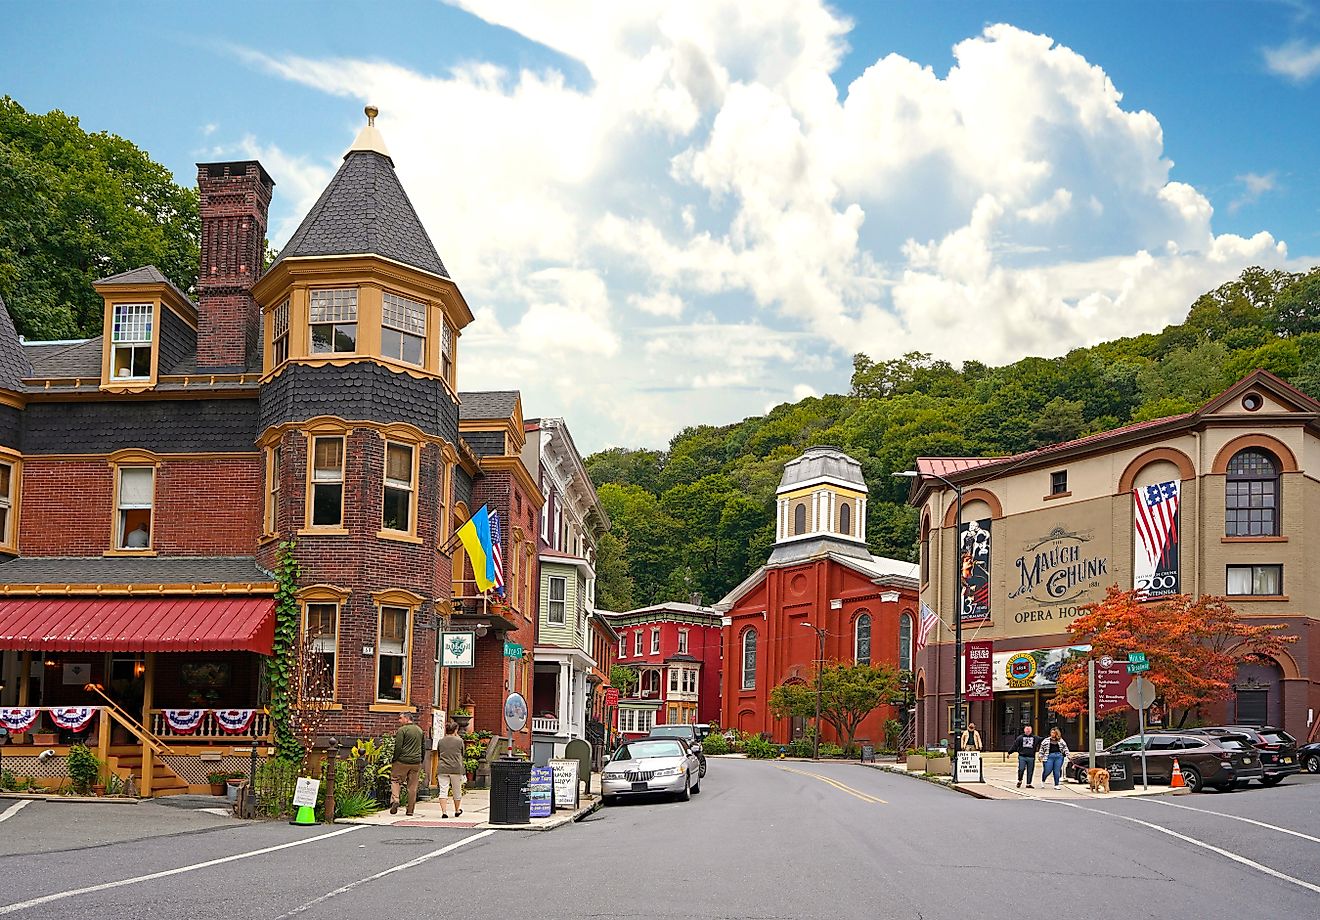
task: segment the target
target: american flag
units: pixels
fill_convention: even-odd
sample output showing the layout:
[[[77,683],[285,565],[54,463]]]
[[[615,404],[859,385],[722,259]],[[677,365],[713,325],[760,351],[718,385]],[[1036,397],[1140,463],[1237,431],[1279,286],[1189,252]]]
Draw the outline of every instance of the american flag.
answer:
[[[916,647],[920,650],[926,647],[929,635],[939,622],[939,617],[924,601],[921,605],[921,616],[918,631]]]
[[[1148,559],[1155,566],[1164,556],[1168,546],[1177,542],[1177,513],[1179,501],[1179,483],[1174,481],[1134,488],[1135,502],[1135,530]]]
[[[501,597],[505,596],[501,541],[501,535],[498,512],[490,514],[490,525],[492,552],[495,573],[494,584],[496,593]]]

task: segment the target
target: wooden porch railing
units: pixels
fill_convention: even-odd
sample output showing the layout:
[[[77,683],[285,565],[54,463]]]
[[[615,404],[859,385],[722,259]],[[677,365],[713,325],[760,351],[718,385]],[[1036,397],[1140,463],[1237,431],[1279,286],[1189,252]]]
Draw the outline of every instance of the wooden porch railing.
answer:
[[[242,741],[247,740],[265,741],[271,739],[269,711],[263,709],[257,710],[249,728],[242,733],[232,734],[224,731],[213,716],[209,712],[194,731],[186,734],[177,732],[169,726],[162,709],[152,709],[149,714],[153,733],[161,737],[171,738],[179,741],[200,740]]]

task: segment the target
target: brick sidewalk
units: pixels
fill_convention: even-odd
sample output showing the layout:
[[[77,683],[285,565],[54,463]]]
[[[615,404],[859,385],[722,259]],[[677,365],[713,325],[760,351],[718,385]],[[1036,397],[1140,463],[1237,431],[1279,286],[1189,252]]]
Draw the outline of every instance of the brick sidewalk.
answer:
[[[957,788],[971,794],[993,799],[1057,799],[1075,801],[1111,797],[1126,797],[1170,794],[1169,787],[1162,785],[1151,785],[1149,791],[1142,789],[1138,767],[1137,781],[1133,790],[1093,794],[1085,784],[1077,784],[1065,777],[1059,788],[1055,789],[1052,783],[1041,782],[1042,765],[1036,760],[1031,779],[1034,788],[1017,787],[1017,759],[1015,754],[1005,761],[1002,754],[989,752],[982,756],[984,783],[960,783]],[[907,773],[905,765],[899,764],[884,764],[882,768],[894,773]],[[951,785],[950,777],[945,776],[937,780]]]

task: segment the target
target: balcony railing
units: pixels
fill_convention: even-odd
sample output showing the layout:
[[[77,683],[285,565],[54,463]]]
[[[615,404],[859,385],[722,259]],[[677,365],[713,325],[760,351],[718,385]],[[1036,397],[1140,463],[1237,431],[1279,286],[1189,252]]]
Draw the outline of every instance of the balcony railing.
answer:
[[[157,737],[190,740],[219,740],[223,741],[258,740],[266,740],[270,738],[270,716],[266,710],[259,710],[255,712],[252,722],[244,732],[233,734],[224,731],[212,713],[208,711],[194,730],[188,733],[180,732],[171,727],[162,710],[151,710],[151,730]]]
[[[555,718],[533,717],[532,722],[532,730],[535,733],[548,734],[557,734],[559,730],[559,720]]]

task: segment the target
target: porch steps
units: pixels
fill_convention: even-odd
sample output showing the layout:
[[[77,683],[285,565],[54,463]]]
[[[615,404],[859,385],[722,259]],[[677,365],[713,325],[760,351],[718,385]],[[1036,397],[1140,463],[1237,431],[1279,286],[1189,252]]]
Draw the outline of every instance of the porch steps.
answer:
[[[158,757],[153,759],[152,772],[152,794],[157,797],[184,794],[190,792],[188,783]],[[137,783],[140,790],[142,785],[141,781],[143,760],[140,748],[136,746],[112,748],[110,753],[121,773],[129,773],[138,778]]]

